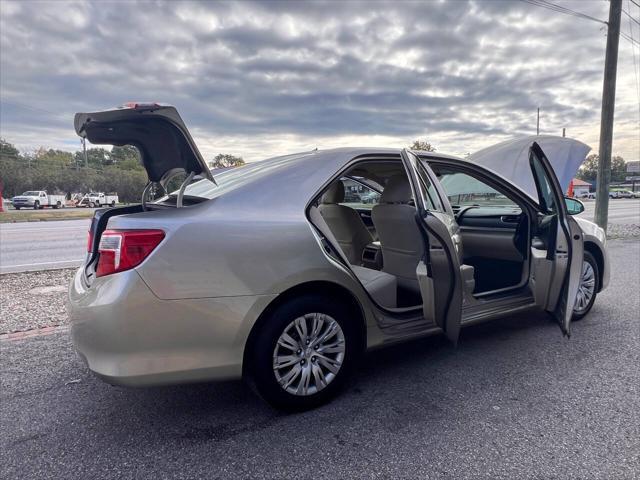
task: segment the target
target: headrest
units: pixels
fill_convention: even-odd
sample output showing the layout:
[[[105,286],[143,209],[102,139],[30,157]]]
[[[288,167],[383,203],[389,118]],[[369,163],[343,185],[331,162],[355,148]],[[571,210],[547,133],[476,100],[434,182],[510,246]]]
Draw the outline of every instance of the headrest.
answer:
[[[334,182],[323,195],[321,199],[321,204],[336,204],[344,201],[345,195],[344,185],[342,181],[338,180],[339,181]]]
[[[380,203],[397,204],[409,203],[412,198],[412,194],[410,185],[406,175],[396,175],[389,179],[381,195]]]

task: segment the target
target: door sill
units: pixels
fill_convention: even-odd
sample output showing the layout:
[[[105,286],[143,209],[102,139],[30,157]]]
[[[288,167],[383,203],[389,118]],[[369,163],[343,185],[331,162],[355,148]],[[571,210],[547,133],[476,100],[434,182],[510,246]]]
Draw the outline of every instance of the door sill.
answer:
[[[488,298],[477,299],[473,304],[463,305],[461,326],[467,326],[477,324],[520,311],[532,308],[536,306],[535,300],[528,288],[517,293],[512,293],[507,295],[501,294]]]

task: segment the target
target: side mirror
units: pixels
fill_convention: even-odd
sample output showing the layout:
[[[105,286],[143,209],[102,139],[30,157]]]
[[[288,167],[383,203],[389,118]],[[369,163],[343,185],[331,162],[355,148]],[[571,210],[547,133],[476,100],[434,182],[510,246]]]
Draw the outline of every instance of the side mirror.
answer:
[[[584,204],[580,201],[574,198],[569,197],[565,197],[565,204],[569,215],[577,215],[581,213],[585,210]]]

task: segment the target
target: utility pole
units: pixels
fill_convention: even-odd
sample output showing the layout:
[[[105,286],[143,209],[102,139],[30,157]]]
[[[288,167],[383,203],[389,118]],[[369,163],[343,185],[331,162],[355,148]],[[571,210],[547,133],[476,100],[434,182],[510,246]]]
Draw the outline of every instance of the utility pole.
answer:
[[[563,128],[562,133],[562,137],[565,138],[566,136],[566,128]]]
[[[536,131],[536,135],[539,136],[539,132],[540,118],[540,109],[538,106],[537,111],[537,118]]]
[[[612,141],[614,114],[618,49],[619,41],[622,0],[610,0],[610,6],[606,47],[605,66],[603,87],[598,169],[597,176],[596,204],[595,209],[595,222],[606,231],[608,221],[609,187],[611,179],[611,167]]]
[[[85,137],[82,137],[83,151],[84,155],[85,169],[89,168],[88,167],[88,161],[86,147],[86,141]]]

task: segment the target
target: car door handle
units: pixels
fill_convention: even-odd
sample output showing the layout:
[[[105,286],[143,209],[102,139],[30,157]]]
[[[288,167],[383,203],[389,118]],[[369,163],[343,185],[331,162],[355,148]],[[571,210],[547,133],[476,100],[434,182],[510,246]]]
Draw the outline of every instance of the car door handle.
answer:
[[[520,220],[520,216],[518,215],[503,215],[505,216],[501,216],[500,218],[503,223],[518,223]]]

